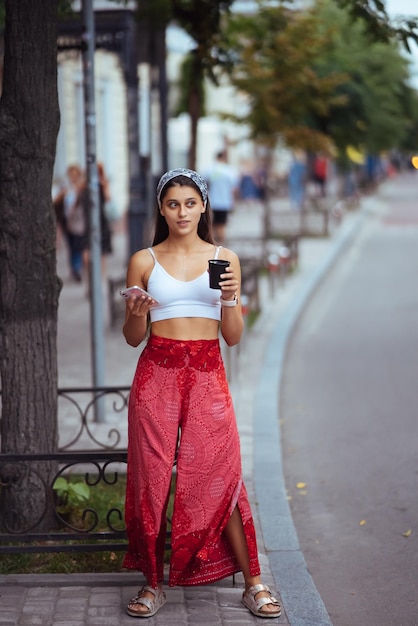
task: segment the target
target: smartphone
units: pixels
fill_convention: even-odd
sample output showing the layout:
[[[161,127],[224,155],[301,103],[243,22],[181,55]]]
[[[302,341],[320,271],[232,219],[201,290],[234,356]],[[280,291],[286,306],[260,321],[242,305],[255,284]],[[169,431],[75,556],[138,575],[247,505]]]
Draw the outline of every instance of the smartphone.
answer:
[[[157,300],[152,296],[147,291],[142,288],[138,286],[134,286],[127,288],[123,289],[120,291],[120,295],[125,298],[127,298],[139,296],[143,296],[151,298],[155,304],[158,304],[158,300]]]

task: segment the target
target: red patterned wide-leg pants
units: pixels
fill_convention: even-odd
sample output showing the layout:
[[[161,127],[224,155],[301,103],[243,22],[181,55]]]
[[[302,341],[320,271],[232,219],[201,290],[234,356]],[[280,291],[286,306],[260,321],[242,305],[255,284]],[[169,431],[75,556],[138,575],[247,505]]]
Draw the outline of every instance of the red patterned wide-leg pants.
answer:
[[[173,513],[169,585],[194,585],[212,582],[233,574],[240,569],[224,531],[231,514],[237,505],[241,515],[249,554],[251,575],[256,576],[260,573],[253,520],[242,476],[239,439],[234,411],[225,373],[218,340],[179,341],[152,336],[140,357],[131,390],[129,405],[129,431],[127,484],[125,515],[129,544],[123,567],[141,570],[153,588],[163,579],[163,558],[166,535],[166,511],[173,466],[179,437],[176,472],[176,487]]]

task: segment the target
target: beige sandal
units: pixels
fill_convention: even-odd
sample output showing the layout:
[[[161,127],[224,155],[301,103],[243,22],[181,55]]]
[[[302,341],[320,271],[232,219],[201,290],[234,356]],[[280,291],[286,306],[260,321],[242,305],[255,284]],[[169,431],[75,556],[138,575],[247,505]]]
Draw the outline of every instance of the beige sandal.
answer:
[[[149,586],[143,586],[136,596],[130,599],[128,606],[126,610],[128,615],[133,617],[144,618],[152,617],[166,602],[166,596],[163,590],[158,587],[155,589]],[[137,605],[147,607],[148,611],[134,610],[129,607]],[[145,592],[149,592],[155,595],[153,599],[141,596]]]
[[[281,614],[281,604],[277,599],[273,597],[269,588],[265,585],[261,584],[257,584],[250,587],[243,593],[242,602],[247,609],[254,615],[263,618],[278,618]],[[277,609],[273,611],[266,611],[261,608],[267,605],[273,605]],[[256,596],[261,592],[267,592],[270,596],[256,599]]]

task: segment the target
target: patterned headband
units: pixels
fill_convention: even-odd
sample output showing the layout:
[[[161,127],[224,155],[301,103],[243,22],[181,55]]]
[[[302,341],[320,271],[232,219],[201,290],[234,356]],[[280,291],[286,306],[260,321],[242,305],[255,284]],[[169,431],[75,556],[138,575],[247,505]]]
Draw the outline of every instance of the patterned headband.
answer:
[[[160,179],[157,186],[157,199],[159,207],[161,208],[161,193],[165,185],[171,180],[179,176],[184,176],[189,178],[196,184],[199,189],[203,200],[205,208],[206,207],[208,196],[208,189],[207,185],[205,181],[196,171],[184,168],[179,168],[168,171],[164,174]]]

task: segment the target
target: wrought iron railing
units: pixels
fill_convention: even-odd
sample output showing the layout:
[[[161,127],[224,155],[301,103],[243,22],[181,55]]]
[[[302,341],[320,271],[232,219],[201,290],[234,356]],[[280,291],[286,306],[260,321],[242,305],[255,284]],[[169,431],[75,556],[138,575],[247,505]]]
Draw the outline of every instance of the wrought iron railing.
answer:
[[[37,514],[29,520],[23,519],[17,511],[1,509],[0,514],[0,554],[10,553],[126,550],[126,536],[123,518],[123,498],[127,456],[127,410],[130,387],[102,387],[98,388],[63,388],[58,390],[59,447],[55,453],[0,454],[0,487],[4,495],[5,490],[19,490],[26,484],[36,485],[38,503]],[[95,408],[97,402],[104,403],[105,423],[95,423]],[[102,492],[100,514],[92,496],[99,488]],[[106,490],[112,491],[117,485],[119,499],[116,503],[106,496]],[[53,519],[53,527],[50,532],[44,530],[46,519]],[[42,472],[42,464],[55,468],[52,472]]]

